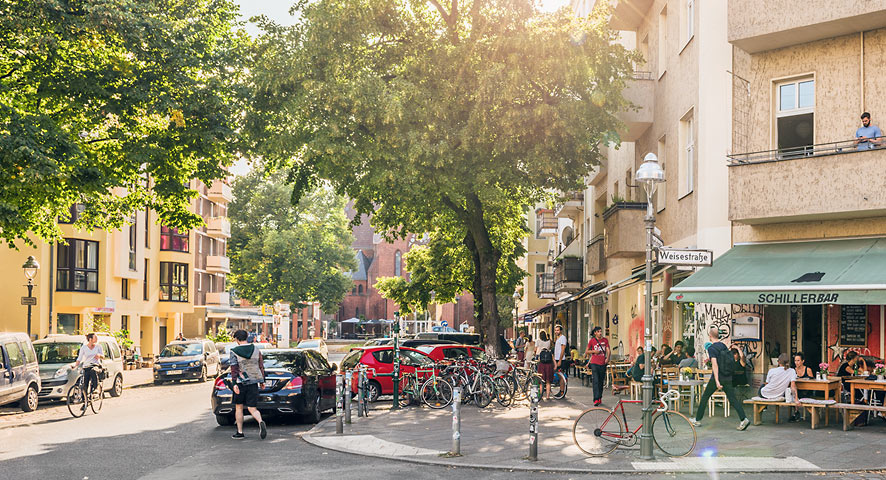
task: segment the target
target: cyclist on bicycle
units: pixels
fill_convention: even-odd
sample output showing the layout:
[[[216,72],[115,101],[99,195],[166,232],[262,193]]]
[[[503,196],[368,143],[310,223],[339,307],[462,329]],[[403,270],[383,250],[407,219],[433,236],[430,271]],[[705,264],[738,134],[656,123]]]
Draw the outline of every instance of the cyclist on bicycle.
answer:
[[[87,343],[81,346],[77,360],[74,364],[74,368],[82,366],[82,374],[84,377],[84,392],[91,392],[93,386],[98,384],[99,381],[96,370],[101,369],[101,362],[104,358],[102,347],[98,345],[96,333],[90,333],[86,335]]]

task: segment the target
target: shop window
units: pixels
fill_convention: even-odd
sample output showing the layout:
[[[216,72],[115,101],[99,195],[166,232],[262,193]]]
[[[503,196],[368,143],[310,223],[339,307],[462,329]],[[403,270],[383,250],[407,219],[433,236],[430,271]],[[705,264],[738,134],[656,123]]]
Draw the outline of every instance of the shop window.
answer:
[[[57,316],[57,333],[64,334],[74,334],[79,328],[79,315],[73,314],[59,313]]]

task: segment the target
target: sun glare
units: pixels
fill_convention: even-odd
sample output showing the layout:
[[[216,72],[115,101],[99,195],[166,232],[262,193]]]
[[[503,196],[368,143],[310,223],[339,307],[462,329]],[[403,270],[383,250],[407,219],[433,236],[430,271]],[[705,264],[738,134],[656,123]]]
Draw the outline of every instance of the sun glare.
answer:
[[[569,5],[570,1],[568,0],[540,0],[539,2],[542,10],[548,12],[552,12],[557,10],[565,6]]]

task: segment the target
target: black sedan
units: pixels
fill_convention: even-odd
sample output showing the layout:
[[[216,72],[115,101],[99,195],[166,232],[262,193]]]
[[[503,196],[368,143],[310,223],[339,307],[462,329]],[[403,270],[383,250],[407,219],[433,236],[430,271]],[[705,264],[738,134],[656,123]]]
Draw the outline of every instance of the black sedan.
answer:
[[[262,349],[265,371],[265,380],[264,389],[260,390],[257,408],[264,415],[301,415],[306,422],[315,423],[320,421],[322,412],[335,407],[335,376],[337,365],[331,365],[319,353],[309,350],[281,349]],[[211,403],[213,412],[219,425],[230,425],[234,423],[234,406],[232,402],[233,391],[230,381],[230,372],[216,379],[214,388],[211,395]]]

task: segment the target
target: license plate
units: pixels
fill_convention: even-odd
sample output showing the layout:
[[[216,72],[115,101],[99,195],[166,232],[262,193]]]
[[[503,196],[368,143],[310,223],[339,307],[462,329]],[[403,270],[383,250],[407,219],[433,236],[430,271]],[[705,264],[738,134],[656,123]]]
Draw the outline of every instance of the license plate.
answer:
[[[182,370],[170,370],[166,372],[168,376],[169,375],[177,375],[182,374]]]

